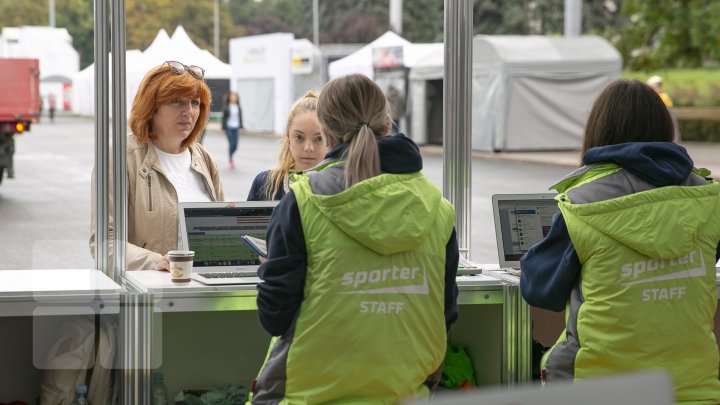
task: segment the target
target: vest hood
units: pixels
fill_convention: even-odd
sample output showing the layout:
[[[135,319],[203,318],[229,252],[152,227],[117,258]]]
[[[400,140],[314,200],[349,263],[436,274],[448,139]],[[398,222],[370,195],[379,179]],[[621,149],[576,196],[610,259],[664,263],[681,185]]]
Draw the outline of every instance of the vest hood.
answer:
[[[361,182],[338,194],[328,196],[314,195],[308,200],[325,216],[343,232],[359,243],[374,251],[385,255],[408,251],[419,245],[425,237],[434,228],[434,219],[441,203],[442,196],[436,186],[420,173],[401,175],[385,174]]]
[[[671,259],[686,253],[697,245],[700,231],[707,221],[707,216],[716,211],[720,194],[720,183],[714,182],[703,186],[685,187],[675,186],[663,187],[622,197],[590,204],[572,204],[560,201],[563,208],[573,215],[575,219],[617,241],[649,257]],[[694,209],[686,209],[690,205]]]
[[[591,148],[587,150],[583,158],[583,163],[587,165],[603,163],[613,163],[632,173],[656,187],[662,187],[681,183],[690,173],[693,168],[693,162],[685,148],[677,144],[664,142],[632,142]]]

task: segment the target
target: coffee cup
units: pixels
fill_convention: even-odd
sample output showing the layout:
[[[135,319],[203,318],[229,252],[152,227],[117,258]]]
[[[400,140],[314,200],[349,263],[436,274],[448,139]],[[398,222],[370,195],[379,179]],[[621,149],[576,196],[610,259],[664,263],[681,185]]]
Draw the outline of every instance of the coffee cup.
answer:
[[[172,281],[178,283],[187,283],[191,281],[194,256],[194,251],[184,250],[175,250],[168,252],[169,270]]]

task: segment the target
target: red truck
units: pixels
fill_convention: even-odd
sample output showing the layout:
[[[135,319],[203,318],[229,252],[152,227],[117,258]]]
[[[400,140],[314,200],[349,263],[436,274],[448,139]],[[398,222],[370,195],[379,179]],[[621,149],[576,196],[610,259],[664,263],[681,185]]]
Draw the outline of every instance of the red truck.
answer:
[[[0,184],[6,171],[9,179],[14,177],[13,155],[14,151],[14,135],[30,130],[31,123],[37,122],[40,114],[39,66],[38,59],[24,59],[0,58]]]

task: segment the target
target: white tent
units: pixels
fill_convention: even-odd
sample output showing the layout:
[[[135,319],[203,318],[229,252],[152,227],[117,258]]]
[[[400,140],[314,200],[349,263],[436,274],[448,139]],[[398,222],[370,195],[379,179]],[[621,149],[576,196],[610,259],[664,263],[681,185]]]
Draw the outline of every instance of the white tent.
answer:
[[[284,127],[288,111],[294,99],[294,84],[292,70],[292,54],[294,35],[290,33],[275,33],[269,34],[241,37],[231,39],[229,45],[230,60],[232,68],[231,89],[239,93],[241,107],[243,111],[243,124],[249,131],[272,131],[276,133],[281,133]]]
[[[182,26],[178,26],[171,38],[164,29],[160,29],[152,43],[142,52],[135,50],[128,50],[126,54],[126,109],[128,116],[139,86],[146,73],[152,68],[160,65],[169,60],[175,60],[190,65],[197,65],[205,69],[205,77],[207,81],[216,80],[230,81],[231,69],[229,65],[222,62],[207,51],[200,48],[191,40]],[[91,65],[74,76],[74,86],[80,90],[74,98],[75,102],[74,111],[79,114],[90,115],[94,114],[94,65]],[[214,95],[216,99],[223,95]]]
[[[410,134],[414,129],[411,124],[416,120],[421,120],[420,116],[413,118],[416,111],[424,111],[425,107],[422,103],[425,98],[418,98],[413,95],[413,87],[406,87],[407,69],[411,69],[423,60],[439,52],[442,55],[443,43],[431,43],[413,44],[392,32],[388,31],[377,39],[353,53],[343,58],[329,64],[328,71],[331,79],[349,74],[357,73],[362,74],[374,80],[386,91],[393,86],[405,99],[405,113],[400,115],[398,126],[402,132],[408,132],[408,122],[410,122]],[[385,68],[376,76],[373,64],[373,50],[379,48],[388,48],[391,47],[402,47],[401,68]],[[403,102],[402,98],[399,102]],[[421,143],[425,143],[424,139]]]
[[[473,149],[498,151],[579,149],[587,114],[593,101],[601,89],[613,80],[620,78],[622,63],[620,54],[607,40],[596,36],[568,37],[520,36],[489,36],[479,35],[473,39],[472,142]]]
[[[410,71],[408,76],[409,80],[410,116],[410,126],[409,135],[418,143],[423,144],[430,143],[430,136],[429,131],[441,131],[442,120],[442,116],[437,117],[438,113],[429,104],[434,100],[437,105],[438,101],[442,105],[442,93],[431,96],[432,91],[429,88],[431,80],[442,80],[444,76],[444,45],[416,62]],[[429,128],[432,120],[438,121],[439,118],[440,122],[435,122],[434,128]],[[442,133],[435,133],[435,138],[442,138]]]
[[[92,64],[81,71],[72,76],[73,87],[72,102],[73,111],[77,114],[89,116],[94,114],[95,103],[94,70],[94,64]],[[138,69],[145,64],[141,50],[128,50],[126,53],[126,68],[129,72],[132,69]],[[128,114],[132,101],[131,94],[135,95],[139,81],[132,88],[130,82],[126,82],[126,106]]]
[[[372,60],[372,52],[373,48],[411,45],[411,43],[398,35],[391,31],[388,31],[367,45],[355,52],[339,60],[330,63],[328,67],[328,71],[330,79],[354,73],[358,73],[363,74],[372,79],[374,76]]]
[[[372,42],[346,57],[330,63],[328,68],[329,76],[331,79],[349,74],[356,73],[363,74],[374,80],[373,56],[372,53],[374,48],[380,48],[401,46],[403,50],[402,61],[403,66],[408,68],[412,67],[419,61],[438,50],[443,48],[443,43],[433,43],[413,44],[391,31],[388,31]]]
[[[39,60],[40,74],[40,93],[46,99],[51,92],[55,97],[58,102],[57,109],[71,108],[72,77],[79,71],[80,60],[79,55],[72,44],[72,37],[65,28],[58,28],[46,26],[23,26],[21,27],[4,27],[0,36],[0,57],[13,58],[34,58]]]
[[[79,71],[79,55],[72,45],[72,37],[65,28],[57,28],[46,26],[23,26],[21,27],[9,27],[3,28],[0,38],[0,57],[25,58],[38,58],[40,63],[40,81],[59,76],[68,80]]]
[[[517,36],[491,36],[479,35],[473,39],[472,149],[491,151],[546,150],[579,149],[586,117],[593,100],[605,85],[621,76],[622,57],[608,41],[596,36],[571,37]],[[443,80],[444,60],[442,51],[438,51],[415,63],[409,74],[413,109],[411,135],[420,144],[428,141],[428,102],[438,103],[426,94],[429,80]]]
[[[230,65],[223,62],[206,50],[199,48],[191,39],[182,25],[177,26],[172,36],[168,38],[167,34],[162,28],[151,45],[142,53],[147,65],[144,74],[152,67],[160,65],[166,61],[171,60],[178,61],[187,65],[196,65],[202,67],[205,71],[205,78],[210,79],[229,79],[231,75],[231,69]]]

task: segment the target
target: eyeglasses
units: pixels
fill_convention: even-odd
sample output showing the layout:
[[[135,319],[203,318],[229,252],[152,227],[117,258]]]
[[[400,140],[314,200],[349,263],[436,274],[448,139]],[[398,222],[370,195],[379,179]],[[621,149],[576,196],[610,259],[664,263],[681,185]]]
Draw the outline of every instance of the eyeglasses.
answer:
[[[167,64],[172,71],[178,74],[183,74],[186,70],[194,77],[201,80],[204,78],[204,69],[198,66],[194,65],[189,66],[177,61],[167,61],[163,64]]]

